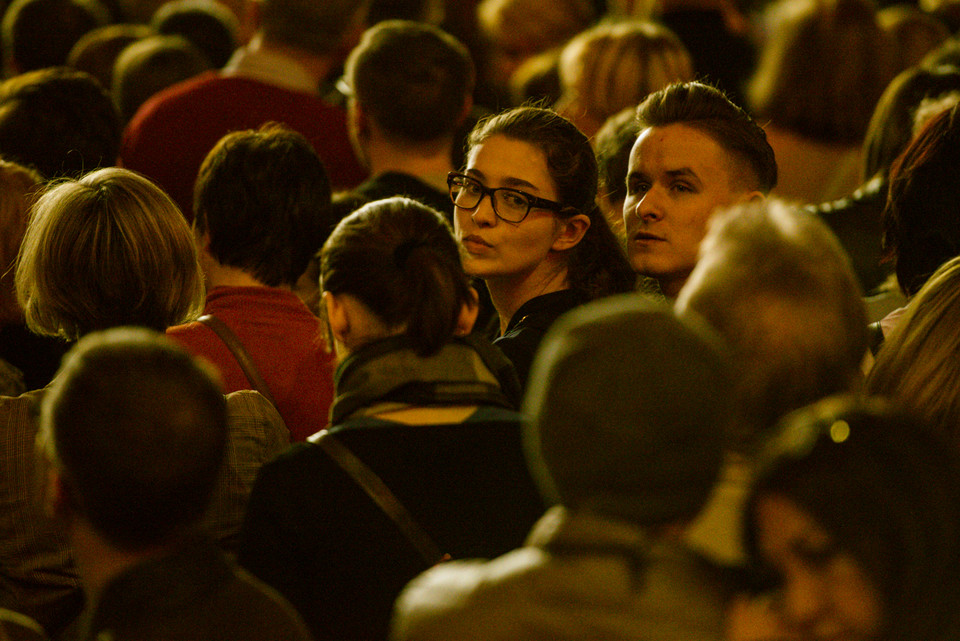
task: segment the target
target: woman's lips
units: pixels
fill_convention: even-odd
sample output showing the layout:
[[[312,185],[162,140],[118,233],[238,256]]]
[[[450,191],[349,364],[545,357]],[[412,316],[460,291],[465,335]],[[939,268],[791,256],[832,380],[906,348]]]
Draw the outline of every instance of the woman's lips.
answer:
[[[493,247],[480,237],[476,235],[471,235],[462,239],[461,242],[462,246],[470,253],[480,253],[488,250]]]

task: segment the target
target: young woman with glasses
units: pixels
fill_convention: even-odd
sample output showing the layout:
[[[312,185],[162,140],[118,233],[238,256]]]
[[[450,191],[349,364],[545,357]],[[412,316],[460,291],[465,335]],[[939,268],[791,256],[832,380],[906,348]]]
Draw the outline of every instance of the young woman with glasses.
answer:
[[[574,125],[551,110],[522,106],[479,123],[469,136],[466,170],[449,174],[448,182],[454,205],[455,230],[466,272],[485,281],[500,324],[492,333],[525,384],[536,348],[549,326],[561,314],[589,300],[634,289],[635,276],[616,239],[596,205],[597,164],[588,140]]]

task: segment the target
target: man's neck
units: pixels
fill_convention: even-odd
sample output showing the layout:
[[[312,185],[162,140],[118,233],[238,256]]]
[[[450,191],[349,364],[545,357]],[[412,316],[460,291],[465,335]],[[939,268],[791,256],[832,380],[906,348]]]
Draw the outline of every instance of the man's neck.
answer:
[[[95,603],[99,600],[103,592],[112,581],[128,570],[149,560],[162,556],[170,551],[174,545],[156,545],[133,551],[118,548],[106,540],[85,520],[78,518],[71,524],[70,533],[71,543],[78,570],[88,602]]]
[[[207,292],[218,287],[269,287],[267,285],[248,272],[238,268],[218,263],[210,259],[203,261],[203,268],[206,280]]]
[[[326,81],[337,65],[337,61],[333,55],[319,55],[305,50],[280,43],[273,42],[263,37],[263,34],[258,32],[245,47],[248,52],[279,55],[295,61],[312,79],[317,89]]]
[[[429,148],[402,148],[385,143],[370,142],[366,151],[371,176],[392,172],[407,174],[418,179],[440,191],[446,192],[446,175],[454,170],[449,145],[439,145]]]

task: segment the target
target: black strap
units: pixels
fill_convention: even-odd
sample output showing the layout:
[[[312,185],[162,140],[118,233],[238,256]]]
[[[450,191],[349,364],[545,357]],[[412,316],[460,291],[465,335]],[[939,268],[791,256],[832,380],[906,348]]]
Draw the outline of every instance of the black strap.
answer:
[[[449,559],[449,555],[443,553],[432,538],[419,524],[408,510],[391,491],[379,476],[338,439],[325,429],[311,436],[308,440],[321,446],[330,457],[355,481],[389,518],[395,522],[406,537],[417,550],[426,563],[431,566]]]
[[[248,352],[234,332],[218,318],[212,314],[207,314],[196,319],[208,327],[223,341],[235,358],[243,371],[252,387],[266,398],[276,407],[276,403],[266,382],[262,377]]]

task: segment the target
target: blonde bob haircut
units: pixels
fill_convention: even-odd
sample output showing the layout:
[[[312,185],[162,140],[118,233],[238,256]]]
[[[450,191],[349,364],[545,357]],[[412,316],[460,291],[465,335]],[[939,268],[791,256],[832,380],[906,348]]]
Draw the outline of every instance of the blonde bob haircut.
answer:
[[[888,398],[917,413],[945,433],[960,448],[960,387],[956,384],[960,370],[960,333],[957,329],[957,319],[960,314],[960,256],[944,263],[928,280],[910,301],[906,311],[881,347],[866,382],[868,393]]]
[[[198,316],[204,301],[203,281],[193,234],[176,204],[159,188],[138,174],[119,168],[104,168],[88,174],[78,180],[66,179],[52,183],[36,204],[18,258],[15,280],[18,300],[25,313],[27,324],[33,332],[75,340],[88,332],[126,325],[149,327],[160,331]]]

